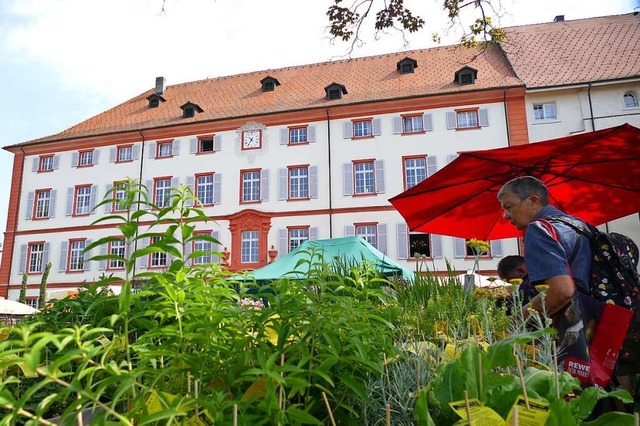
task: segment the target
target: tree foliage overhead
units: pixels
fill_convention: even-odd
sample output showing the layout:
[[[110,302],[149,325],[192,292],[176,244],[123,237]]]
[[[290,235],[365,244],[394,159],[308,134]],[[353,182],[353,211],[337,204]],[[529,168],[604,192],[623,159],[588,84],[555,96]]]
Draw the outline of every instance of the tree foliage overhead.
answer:
[[[333,38],[356,43],[360,40],[359,36],[362,25],[374,18],[373,25],[377,32],[392,29],[412,33],[419,31],[425,26],[425,19],[415,14],[404,4],[404,0],[350,0],[352,4],[347,4],[342,0],[333,0],[333,4],[328,9],[326,13],[330,23],[329,32]],[[502,6],[494,7],[496,0],[441,0],[443,9],[447,12],[451,25],[462,25],[460,19],[462,11],[472,10],[474,14],[480,15],[470,24],[466,27],[460,41],[465,47],[473,47],[491,41],[495,43],[501,43],[505,37],[504,31],[492,21],[492,17],[498,16]],[[434,32],[433,37],[434,41],[440,42],[440,36]]]

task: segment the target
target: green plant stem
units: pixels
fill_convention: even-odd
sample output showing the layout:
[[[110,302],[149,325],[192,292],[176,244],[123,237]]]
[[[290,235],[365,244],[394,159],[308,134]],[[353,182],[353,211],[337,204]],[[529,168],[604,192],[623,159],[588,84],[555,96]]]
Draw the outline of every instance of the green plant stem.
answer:
[[[57,426],[57,424],[49,421],[33,414],[19,407],[16,413],[20,415],[36,421],[40,424],[43,424],[49,426]],[[10,404],[6,404],[2,406],[2,407],[10,411],[14,411],[15,407]]]

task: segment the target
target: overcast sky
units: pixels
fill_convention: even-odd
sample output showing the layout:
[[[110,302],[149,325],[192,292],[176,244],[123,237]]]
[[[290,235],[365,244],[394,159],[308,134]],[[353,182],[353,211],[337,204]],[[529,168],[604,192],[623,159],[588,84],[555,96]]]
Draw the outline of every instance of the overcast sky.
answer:
[[[166,0],[164,13],[162,0],[0,0],[0,146],[5,146],[56,133],[129,99],[153,87],[157,76],[165,76],[168,85],[246,72],[343,59],[348,52],[349,44],[328,39],[325,11],[334,0]],[[640,11],[640,0],[502,0],[503,14],[500,25],[509,26],[551,21],[557,15],[564,15],[567,20]],[[371,30],[364,34],[364,45],[356,47],[351,56],[356,57],[436,46],[431,40],[434,31],[442,35],[442,44],[453,44],[459,37],[459,33],[445,34],[448,22],[440,7],[442,0],[405,0],[405,4],[427,21],[425,29],[411,36],[406,47],[398,34],[381,35],[377,40]],[[3,150],[0,154],[0,228],[5,229],[13,155]]]

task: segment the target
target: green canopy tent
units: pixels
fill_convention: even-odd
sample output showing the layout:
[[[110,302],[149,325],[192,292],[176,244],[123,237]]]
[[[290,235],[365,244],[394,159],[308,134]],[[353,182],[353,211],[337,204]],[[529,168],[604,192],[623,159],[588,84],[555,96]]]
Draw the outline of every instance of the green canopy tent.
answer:
[[[261,268],[249,272],[245,275],[232,277],[233,280],[254,279],[258,281],[268,281],[286,277],[297,279],[306,278],[311,264],[325,263],[329,265],[337,261],[347,265],[367,263],[378,270],[386,276],[401,276],[406,280],[413,280],[414,274],[411,270],[403,267],[385,255],[359,236],[351,236],[347,237],[305,241],[298,247],[276,261]]]

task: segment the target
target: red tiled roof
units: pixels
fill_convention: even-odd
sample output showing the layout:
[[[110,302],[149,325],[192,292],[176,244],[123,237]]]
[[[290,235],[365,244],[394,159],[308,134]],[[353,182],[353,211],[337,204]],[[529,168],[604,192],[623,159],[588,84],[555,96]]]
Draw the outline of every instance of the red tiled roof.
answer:
[[[522,79],[528,88],[556,86],[589,82],[620,79],[640,76],[640,14],[629,14],[520,26],[505,28],[507,40],[502,46],[518,77]]]
[[[483,54],[478,50],[450,46],[443,47],[277,69],[268,70],[192,82],[168,86],[162,96],[166,101],[156,108],[149,108],[147,97],[154,93],[153,89],[57,134],[27,142],[27,144],[96,135],[231,118],[395,99],[505,87],[522,86],[522,82],[516,77],[501,51],[491,45]],[[460,85],[454,82],[454,73],[465,66],[470,66],[479,72],[474,85]],[[334,82],[345,86],[348,92],[341,100],[326,100],[324,88]],[[407,57],[417,60],[418,65],[413,74],[400,74],[396,69],[397,62]],[[183,118],[180,106],[188,102],[195,103],[205,111],[192,118]],[[267,76],[275,78],[282,84],[270,92],[262,92],[260,81]]]

